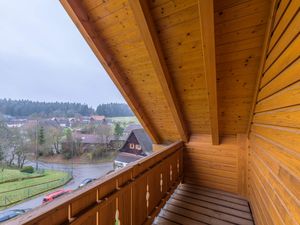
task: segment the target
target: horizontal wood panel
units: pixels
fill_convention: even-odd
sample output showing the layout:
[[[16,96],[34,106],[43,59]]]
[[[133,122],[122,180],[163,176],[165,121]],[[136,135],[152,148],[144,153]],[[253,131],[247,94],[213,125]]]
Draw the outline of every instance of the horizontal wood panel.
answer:
[[[284,89],[283,89],[275,94],[257,103],[256,107],[255,112],[259,112],[271,110],[300,104],[300,82],[298,82],[294,84]]]
[[[256,134],[252,134],[254,135],[253,143],[256,147],[257,146],[265,151],[275,159],[275,160],[280,161],[280,165],[284,166],[288,170],[297,177],[299,177],[300,175],[300,170],[299,166],[300,158],[300,154],[295,154],[294,152],[290,152],[289,149],[287,149],[282,146],[280,146],[270,140],[265,138],[262,136]]]
[[[271,140],[280,144],[294,152],[300,153],[299,145],[300,143],[300,139],[299,137],[300,133],[300,129],[284,128],[275,126],[254,124],[253,128],[252,126],[252,131],[265,137]]]
[[[284,223],[277,210],[274,204],[275,204],[270,197],[265,189],[266,188],[259,177],[263,176],[259,173],[259,169],[253,166],[253,173],[251,170],[251,181],[253,182],[253,186],[257,186],[250,189],[255,193],[257,199],[260,203],[261,212],[268,222],[266,223],[271,225],[274,224],[279,224],[284,225]],[[267,185],[269,184],[264,184]]]
[[[285,49],[293,40],[298,34],[299,36],[300,18],[300,12],[299,12],[289,25],[280,38],[277,43],[274,47],[269,53],[265,63],[265,70],[269,68],[274,62],[274,61],[278,59],[280,55]]]
[[[291,0],[287,8],[284,12],[281,18],[280,15],[276,15],[275,21],[277,18],[279,21],[280,22],[276,25],[271,38],[270,43],[269,51],[272,49],[277,42],[280,37],[288,25],[292,20],[295,15],[299,10],[299,1],[295,0]]]
[[[203,136],[199,135],[197,136],[192,136],[190,142],[186,144],[184,154],[185,182],[193,183],[207,187],[214,188],[231,192],[242,194],[244,190],[243,181],[245,174],[242,168],[246,166],[246,159],[239,156],[242,154],[246,154],[242,139],[240,140],[235,136],[226,136],[221,139],[221,145],[210,145],[210,136]]]
[[[284,127],[299,128],[300,126],[300,106],[294,106],[285,108],[282,109],[274,110],[266,112],[258,113],[255,114],[253,119],[254,123],[264,124],[269,125],[275,125]]]
[[[296,38],[290,45],[286,46],[287,48],[280,56],[272,65],[272,66],[267,69],[264,73],[263,77],[262,78],[260,87],[263,87],[268,83],[275,77],[284,70],[299,57],[299,51],[297,51],[300,47],[300,38]]]
[[[300,191],[300,107],[299,95],[300,91],[299,56],[299,35],[300,21],[299,13],[300,1],[281,0],[279,3],[273,25],[273,32],[270,36],[270,43],[267,50],[268,54],[264,66],[264,74],[259,85],[260,87],[258,94],[250,137],[249,162],[249,171],[248,182],[249,186],[248,193],[257,224],[300,224],[300,203],[299,199]]]
[[[238,193],[237,184],[230,184],[228,181],[224,183],[225,182],[220,181],[220,182],[215,178],[217,177],[210,177],[209,179],[205,179],[201,178],[196,179],[193,177],[186,177],[184,180],[185,183],[190,184],[195,184],[210,188],[212,188],[225,191],[232,193]]]
[[[272,170],[269,169],[257,155],[253,156],[258,158],[252,161],[254,162],[254,170],[258,177],[260,177],[260,180],[263,184],[264,188],[268,194],[266,198],[270,198],[270,204],[274,204],[273,205],[275,209],[271,211],[272,217],[275,215],[276,221],[285,221],[281,224],[295,224],[297,220],[299,224],[299,216],[298,212],[299,204],[294,196],[289,193],[287,188],[280,181],[274,174]],[[277,215],[278,212],[283,214]],[[277,209],[277,214],[276,212]]]
[[[280,20],[281,19],[283,14],[287,8],[290,2],[290,0],[282,0],[278,2],[279,5],[277,11],[276,10],[276,15],[274,20],[273,29],[274,31],[274,29],[278,24]]]
[[[279,91],[296,82],[300,80],[299,72],[300,68],[300,58],[294,62],[286,69],[283,71],[269,83],[261,89],[261,90],[258,95],[258,101],[259,101],[266,98]]]
[[[262,162],[264,162],[270,171],[272,171],[273,175],[278,181],[281,185],[283,185],[285,190],[290,190],[289,194],[289,198],[294,198],[298,200],[299,200],[299,194],[300,190],[299,188],[300,184],[300,180],[297,175],[292,174],[289,170],[286,169],[285,165],[280,162],[272,155],[268,154],[265,150],[261,148],[257,145],[253,145],[253,153],[254,153],[260,158]]]

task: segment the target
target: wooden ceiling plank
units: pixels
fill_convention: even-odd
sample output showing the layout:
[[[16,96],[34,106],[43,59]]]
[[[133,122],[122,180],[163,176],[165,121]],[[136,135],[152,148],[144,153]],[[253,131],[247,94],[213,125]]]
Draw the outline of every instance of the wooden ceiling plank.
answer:
[[[216,64],[215,43],[214,20],[214,10],[213,1],[209,0],[198,0],[199,15],[201,36],[202,36],[202,44],[204,60],[204,72],[206,80],[207,87],[208,99],[209,112],[211,128],[212,144],[217,146],[219,143],[219,133],[218,114],[217,95],[216,72]]]
[[[186,142],[189,140],[189,136],[188,131],[178,99],[174,86],[173,82],[171,77],[166,63],[164,57],[160,42],[155,27],[155,25],[147,4],[147,1],[141,0],[129,0],[130,5],[134,15],[136,19],[136,22],[139,28],[146,47],[152,62],[159,81],[170,109],[176,126],[182,140]]]
[[[105,69],[114,83],[117,87],[137,117],[141,124],[149,135],[155,144],[160,144],[160,138],[157,133],[154,129],[153,126],[145,114],[129,86],[126,82],[122,73],[120,69],[114,60],[114,59],[105,45],[103,45],[103,42],[95,30],[95,27],[90,23],[89,18],[86,12],[78,0],[59,0],[77,27],[93,51],[94,53]]]

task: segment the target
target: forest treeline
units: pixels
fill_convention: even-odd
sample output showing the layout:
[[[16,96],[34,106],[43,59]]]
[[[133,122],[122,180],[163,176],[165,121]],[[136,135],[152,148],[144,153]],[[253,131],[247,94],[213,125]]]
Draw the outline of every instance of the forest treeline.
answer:
[[[100,115],[104,115],[108,117],[120,117],[127,116],[131,116],[135,115],[133,113],[127,104],[121,103],[109,103],[107,104],[101,104],[97,107],[96,112],[96,114]]]
[[[127,104],[121,103],[115,103],[101,104],[98,106],[96,112],[91,106],[90,108],[87,104],[63,102],[39,102],[27,100],[18,100],[4,99],[0,99],[0,113],[16,117],[73,117],[79,115],[84,116],[88,116],[96,114],[100,115],[104,115],[108,117],[134,116]]]

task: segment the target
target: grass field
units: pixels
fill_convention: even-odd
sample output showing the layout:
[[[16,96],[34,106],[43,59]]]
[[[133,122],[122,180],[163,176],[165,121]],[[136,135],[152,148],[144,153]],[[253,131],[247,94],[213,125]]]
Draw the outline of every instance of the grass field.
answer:
[[[134,123],[139,124],[139,123],[138,119],[134,116],[130,117],[111,117],[107,118],[110,119],[114,122],[129,123],[127,124],[131,123]]]
[[[44,176],[11,182],[4,183],[0,184],[0,210],[8,206],[42,193],[58,187],[68,182],[71,178],[68,173],[57,171],[45,171]],[[9,173],[13,173],[10,170]]]
[[[23,173],[16,169],[6,169],[6,168],[2,171],[1,169],[0,172],[0,183],[1,183],[14,179],[20,179],[32,177],[38,176],[42,175],[38,173],[33,173],[31,174],[27,173]]]

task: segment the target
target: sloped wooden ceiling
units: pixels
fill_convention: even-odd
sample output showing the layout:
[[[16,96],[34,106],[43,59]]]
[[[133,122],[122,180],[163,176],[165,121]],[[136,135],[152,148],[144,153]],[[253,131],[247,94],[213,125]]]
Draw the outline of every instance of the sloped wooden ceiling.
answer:
[[[203,133],[208,134],[217,129],[214,135],[225,134],[233,134],[246,132],[261,52],[270,2],[266,0],[214,0],[214,16],[212,2],[208,0],[116,0],[60,0],[65,8],[131,107],[155,143],[165,143],[181,139],[187,142],[190,135]],[[206,58],[210,50],[208,36],[215,39],[216,66],[217,76],[217,84],[208,83],[214,75],[208,72],[207,67],[215,64]],[[200,4],[211,5],[211,18],[205,7],[201,13]],[[212,99],[218,95],[218,103],[212,113],[212,103],[216,105]],[[205,29],[213,26],[213,16],[215,21],[215,30]],[[213,116],[219,107],[219,115]],[[218,91],[212,91],[216,85]],[[205,28],[211,22],[211,26]]]
[[[170,1],[159,0],[155,1],[150,1],[150,9],[156,25],[158,34],[164,53],[166,62],[173,79],[186,122],[191,133],[210,133],[210,126],[208,110],[208,102],[206,90],[206,84],[204,75],[202,43],[200,29],[198,4],[198,0],[176,1]]]
[[[215,18],[215,29],[216,51],[217,71],[219,119],[220,123],[220,134],[229,134],[244,133],[247,128],[254,92],[262,51],[265,36],[267,19],[270,12],[271,1],[265,0],[214,0]]]

